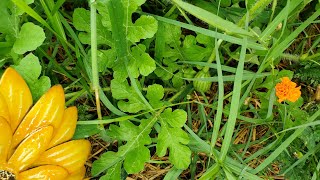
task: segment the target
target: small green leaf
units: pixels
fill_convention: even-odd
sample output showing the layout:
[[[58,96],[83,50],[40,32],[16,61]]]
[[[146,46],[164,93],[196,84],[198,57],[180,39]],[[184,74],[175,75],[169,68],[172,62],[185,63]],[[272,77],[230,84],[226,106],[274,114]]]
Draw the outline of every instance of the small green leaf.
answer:
[[[117,163],[109,169],[107,171],[106,175],[103,176],[99,179],[102,180],[116,180],[121,179],[121,170],[122,162],[119,162]]]
[[[150,159],[150,154],[149,149],[144,146],[151,143],[151,139],[149,135],[151,128],[148,128],[150,120],[142,120],[139,126],[134,125],[131,121],[123,121],[118,124],[121,126],[110,125],[109,129],[107,133],[110,137],[119,140],[126,141],[127,143],[119,148],[118,155],[125,156],[124,165],[127,172],[132,173],[136,173],[140,171],[144,168],[144,163]]]
[[[108,68],[112,68],[114,66],[116,59],[116,55],[113,49],[109,49],[107,50],[99,50],[97,51],[98,61],[98,70],[99,72],[103,72]]]
[[[149,86],[148,85],[147,93],[146,97],[151,101],[157,101],[162,99],[164,95],[164,89],[161,85],[155,84],[154,84]]]
[[[98,127],[98,125],[77,125],[76,128],[73,138],[74,139],[80,139],[87,138],[93,135],[97,134],[101,131]]]
[[[146,125],[142,123],[141,122],[140,126],[137,126],[132,123],[133,122],[127,121],[123,121],[118,124],[121,126],[111,125],[110,125],[109,129],[107,132],[107,133],[111,138],[124,141],[136,141],[137,136],[141,136],[139,140],[140,143],[143,144],[149,144],[151,143],[151,139],[149,136],[149,131],[143,132],[141,132],[141,129]],[[142,120],[142,122],[146,123],[149,120]]]
[[[142,15],[140,18],[135,21],[135,23],[128,27],[128,33],[127,37],[129,41],[134,42],[139,42],[141,39],[152,38],[157,31],[158,24],[155,18],[151,16]]]
[[[163,157],[166,153],[166,152],[169,147],[170,152],[169,153],[169,159],[170,161],[176,168],[181,169],[187,169],[190,163],[191,154],[191,150],[185,145],[189,143],[189,138],[186,132],[185,132],[180,128],[172,128],[162,121],[161,122],[161,130],[158,136],[158,142],[156,147],[157,151],[157,154],[161,157]]]
[[[91,39],[90,38],[90,11],[87,10],[83,8],[78,8],[74,10],[73,17],[73,22],[76,29],[80,31],[84,31],[79,33],[79,38],[82,44],[90,44]],[[110,46],[112,46],[113,45],[111,32],[102,25],[101,19],[101,15],[97,13],[97,43],[98,45],[103,44]]]
[[[43,43],[45,39],[45,34],[42,28],[30,22],[27,22],[22,26],[19,34],[13,46],[13,51],[18,54],[23,54],[29,51],[33,51]]]
[[[184,74],[183,75],[182,71],[180,71],[174,75],[172,79],[172,83],[175,88],[181,88],[184,84],[184,80],[182,78]]]
[[[289,77],[287,78],[292,79],[294,73],[292,72],[294,71],[286,70],[282,70],[278,73],[277,78],[279,79],[285,77]]]
[[[150,161],[150,152],[148,148],[144,146],[138,146],[138,147],[127,153],[126,158],[124,162],[124,167],[129,174],[138,172],[144,169],[144,165],[149,159]]]
[[[162,86],[157,84],[155,84],[148,86],[147,93],[147,95],[146,96],[153,108],[159,108],[163,106],[163,102],[161,100],[164,96],[164,88]]]
[[[111,30],[111,23],[109,14],[107,5],[106,4],[104,1],[105,0],[97,0],[97,9],[99,13],[100,15],[101,13],[101,19],[102,25],[108,29],[110,32]]]
[[[91,172],[93,176],[97,176],[98,175],[107,169],[111,168],[113,166],[118,163],[119,163],[124,159],[120,157],[116,153],[112,151],[109,151],[101,155],[99,159],[93,162]]]
[[[160,132],[158,136],[158,142],[156,146],[156,151],[159,156],[162,157],[166,154],[168,148],[169,150],[169,160],[176,168],[180,169],[184,169],[188,168],[189,164],[190,164],[191,150],[185,145],[189,143],[189,137],[187,133],[181,129],[187,118],[187,114],[185,111],[178,109],[172,112],[172,108],[168,108],[160,115],[159,119],[161,123],[161,128]]]
[[[129,71],[133,74],[136,79],[139,75],[140,74],[144,76],[148,76],[151,73],[156,69],[156,66],[154,61],[147,52],[146,54],[145,52],[146,48],[145,45],[141,44],[138,45],[132,48],[132,52],[130,57],[129,58],[130,61],[128,67]]]
[[[40,80],[34,81],[34,83],[29,85],[30,89],[32,93],[32,96],[34,100],[38,100],[51,86],[51,81],[49,77],[45,76],[42,76],[38,79]]]
[[[80,31],[90,32],[90,11],[87,10],[83,8],[78,8],[74,10],[73,15],[73,24],[76,29]]]
[[[187,113],[183,110],[179,109],[173,111],[173,113],[171,108],[167,108],[160,116],[163,121],[169,124],[173,127],[181,128],[185,123],[187,119]]]
[[[41,66],[38,58],[31,53],[30,53],[20,61],[19,65],[13,66],[13,68],[17,70],[22,77],[24,78],[28,85],[31,91],[34,101],[38,100],[51,86],[51,82],[49,77],[45,76],[41,76],[40,79],[38,79],[41,74]]]
[[[16,16],[15,12],[12,11],[10,15],[9,11],[10,12],[8,8],[11,3],[10,0],[1,0],[0,7],[0,15],[1,13],[0,20],[0,32],[5,34],[15,36],[17,33],[18,35],[18,30],[16,27],[18,26],[19,22],[20,21],[18,16]]]
[[[212,40],[210,42],[210,38],[206,37],[209,39],[205,39],[204,35],[197,35],[201,37],[197,38],[191,35],[187,35],[183,43],[183,48],[182,48],[184,55],[186,58],[186,60],[193,61],[200,61],[207,60],[207,59],[210,55],[212,51],[213,47],[212,45],[214,44]],[[201,46],[197,44],[202,44],[202,46]]]
[[[113,79],[111,82],[111,89],[112,95],[115,99],[119,99],[118,105],[120,109],[121,110],[125,112],[135,113],[140,111],[143,110],[148,109],[148,108],[136,93],[134,89],[133,88],[129,86],[127,81],[122,82],[117,79]]]
[[[36,56],[31,53],[26,56],[20,61],[19,65],[15,66],[13,66],[25,80],[26,81],[30,83],[35,81],[36,80],[37,80],[41,73],[41,66],[39,60]]]

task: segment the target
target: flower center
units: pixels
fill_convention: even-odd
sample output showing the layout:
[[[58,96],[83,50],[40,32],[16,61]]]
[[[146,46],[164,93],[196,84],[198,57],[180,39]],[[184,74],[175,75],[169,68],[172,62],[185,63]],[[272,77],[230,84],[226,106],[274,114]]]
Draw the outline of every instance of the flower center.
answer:
[[[3,170],[0,169],[0,179],[3,180],[16,180],[16,177],[14,173],[13,175],[13,173],[9,171]]]

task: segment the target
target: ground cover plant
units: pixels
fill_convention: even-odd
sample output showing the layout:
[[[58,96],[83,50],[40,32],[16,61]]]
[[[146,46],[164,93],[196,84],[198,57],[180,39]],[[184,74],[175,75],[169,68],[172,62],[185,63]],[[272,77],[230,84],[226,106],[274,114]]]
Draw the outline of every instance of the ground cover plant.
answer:
[[[34,0],[2,0],[0,4],[0,75],[9,67],[16,70],[24,79],[28,85],[35,103],[52,85],[61,84],[64,88],[66,100],[65,106],[76,106],[78,110],[78,121],[73,140],[86,138],[91,141],[92,151],[86,166],[86,176],[91,179],[230,179],[318,179],[320,166],[319,158],[320,152],[320,104],[319,24],[320,6],[318,1],[304,0],[273,1],[269,0],[130,0]]]

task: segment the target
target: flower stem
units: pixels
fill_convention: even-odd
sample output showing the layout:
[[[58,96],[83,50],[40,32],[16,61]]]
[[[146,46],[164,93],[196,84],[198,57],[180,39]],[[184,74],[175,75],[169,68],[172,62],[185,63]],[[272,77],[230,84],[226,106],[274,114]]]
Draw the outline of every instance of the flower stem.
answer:
[[[90,5],[90,16],[91,36],[91,48],[92,68],[92,79],[93,87],[92,87],[95,92],[96,107],[97,109],[98,119],[102,119],[101,109],[100,105],[99,90],[99,78],[97,60],[97,44],[96,17],[96,4],[95,0],[91,0]]]

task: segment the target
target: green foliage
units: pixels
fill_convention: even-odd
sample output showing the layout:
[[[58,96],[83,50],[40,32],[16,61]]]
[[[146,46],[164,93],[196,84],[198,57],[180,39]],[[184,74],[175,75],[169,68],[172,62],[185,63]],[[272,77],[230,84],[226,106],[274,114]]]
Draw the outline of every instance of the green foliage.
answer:
[[[29,22],[24,24],[23,24],[15,42],[13,46],[13,51],[18,54],[23,54],[29,51],[35,50],[38,47],[42,44],[45,39],[45,35],[43,29],[40,27]],[[33,39],[32,40],[32,41],[29,40]]]
[[[155,63],[148,53],[145,53],[146,48],[143,44],[139,44],[139,45],[132,47],[131,50],[132,50],[130,55],[128,58],[129,60],[128,65],[128,69],[122,68],[126,65],[119,63],[115,66],[114,71],[115,69],[114,78],[124,81],[128,76],[128,71],[132,74],[134,78],[138,78],[140,74],[144,76],[146,76],[153,72],[155,69]]]
[[[318,125],[320,111],[317,103],[309,95],[319,83],[319,39],[314,28],[320,13],[318,2],[313,1],[229,0],[214,1],[202,0],[160,0],[156,1],[136,0],[107,0],[67,2],[48,0],[2,0],[0,4],[0,67],[12,66],[21,74],[29,86],[35,101],[53,84],[63,84],[66,94],[66,105],[78,105],[79,121],[73,139],[88,138],[95,135],[94,140],[102,141],[104,151],[99,154],[92,152],[98,158],[93,160],[91,172],[93,178],[107,180],[133,178],[137,172],[143,175],[147,162],[161,168],[160,172],[166,172],[156,177],[162,179],[177,179],[181,178],[198,179],[261,179],[270,173],[271,165],[280,167],[280,173],[289,179],[314,179],[318,176],[320,131]],[[278,103],[274,88],[283,77],[288,77],[301,86],[303,96],[295,102]],[[94,105],[96,94],[92,91],[92,87],[98,87],[101,107]],[[94,112],[102,110],[102,119]],[[252,169],[253,160],[260,164]],[[91,22],[91,17],[97,20]]]
[[[119,99],[118,106],[122,111],[135,113],[148,108],[146,106],[140,98],[135,92],[135,90],[125,81],[126,82],[122,82],[116,79],[113,79],[111,82],[111,91],[113,92],[112,95],[115,99]],[[127,101],[123,101],[122,99],[127,99]]]
[[[294,76],[295,78],[299,78],[301,82],[304,82],[310,84],[314,86],[318,86],[316,85],[320,84],[320,71],[318,65],[311,65],[311,66],[307,64],[306,66],[299,68]]]
[[[144,163],[150,159],[150,153],[149,149],[145,145],[151,144],[151,139],[148,134],[150,133],[151,129],[146,128],[148,124],[148,120],[142,120],[139,128],[129,121],[120,122],[119,124],[120,126],[111,125],[107,133],[111,138],[123,141],[130,142],[125,145],[120,147],[118,153],[125,154],[124,167],[128,173],[135,173],[141,171],[144,167]],[[130,147],[134,146],[135,148]]]
[[[124,61],[117,61],[115,46],[114,42],[112,40],[111,26],[109,14],[106,1],[98,1],[98,8],[99,14],[97,14],[97,45],[107,45],[108,49],[99,49],[99,61],[100,73],[106,69],[102,69],[103,65],[114,70],[114,77],[123,81],[128,77],[128,71],[136,78],[140,75],[147,76],[155,70],[155,65],[154,61],[146,51],[145,45],[141,44],[131,47],[131,43],[136,43],[143,39],[151,38],[157,32],[157,21],[152,17],[143,15],[133,23],[131,20],[132,13],[134,13],[140,5],[144,3],[143,1],[132,1],[128,2],[124,0],[120,2],[125,6],[124,12],[124,22],[123,26],[126,27],[126,31],[127,35],[126,38],[129,42],[130,47],[126,47],[129,49],[129,55],[128,70],[124,66],[126,65]],[[75,28],[80,31],[84,31],[79,34],[80,41],[84,44],[90,44],[90,11],[80,8],[79,8],[74,11],[73,18]]]
[[[79,34],[79,40],[84,44],[90,44],[90,11],[83,8],[78,8],[74,10],[73,17],[73,21],[74,25],[77,30],[81,31]],[[103,25],[101,21],[101,15],[97,14],[97,44],[100,45],[105,45],[112,46],[111,37],[111,32],[106,29]]]
[[[34,101],[38,100],[51,86],[51,82],[49,77],[45,76],[40,77],[42,68],[40,64],[39,60],[37,57],[30,53],[22,59],[21,60],[18,65],[13,66],[25,80],[27,83],[31,91],[32,95]]]
[[[157,154],[162,158],[166,153],[167,148],[170,150],[169,155],[169,160],[176,168],[181,169],[187,169],[190,163],[190,159],[191,153],[190,149],[185,145],[189,143],[189,138],[187,133],[181,129],[187,118],[187,113],[184,111],[179,109],[172,112],[172,108],[167,108],[160,116],[161,130],[158,136],[157,150]]]

